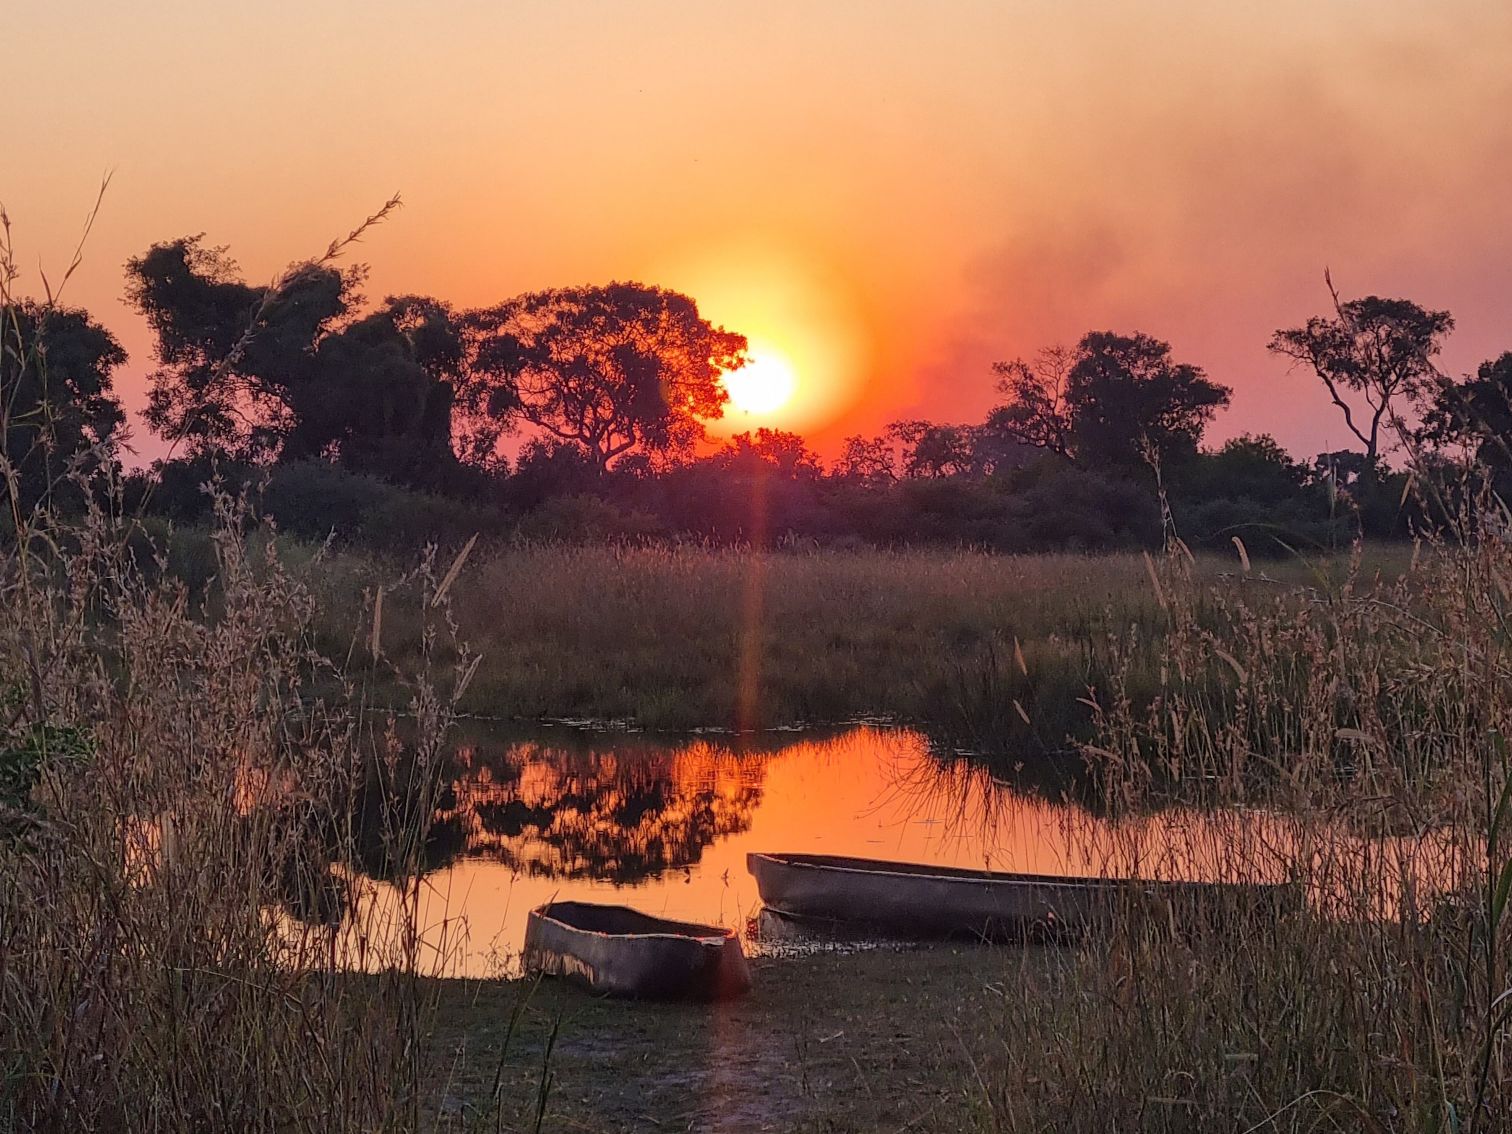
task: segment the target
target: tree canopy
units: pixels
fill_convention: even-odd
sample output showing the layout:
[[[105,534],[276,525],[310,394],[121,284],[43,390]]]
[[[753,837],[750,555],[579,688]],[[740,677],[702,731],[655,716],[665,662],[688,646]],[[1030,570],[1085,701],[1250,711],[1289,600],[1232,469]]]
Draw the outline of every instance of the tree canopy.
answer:
[[[113,392],[113,372],[128,359],[117,339],[82,310],[23,301],[0,307],[0,422],[3,426],[3,453],[16,480],[0,479],[0,498],[16,494],[13,502],[24,511],[50,498],[61,487],[74,461],[88,460],[91,451],[104,461],[114,460],[126,418]]]
[[[1198,366],[1173,361],[1169,344],[1142,333],[1127,336],[1106,331],[1087,333],[1071,353],[1055,347],[1042,353],[1033,366],[1021,360],[996,365],[1000,390],[1009,400],[989,415],[988,427],[1018,442],[1099,466],[1126,469],[1136,467],[1150,455],[1168,461],[1195,455],[1203,433],[1218,409],[1229,403],[1230,388],[1209,380]]]
[[[1481,363],[1475,375],[1453,383],[1445,382],[1436,389],[1424,417],[1419,439],[1433,445],[1463,445],[1472,449],[1477,462],[1503,476],[1512,471],[1512,351]]]
[[[160,436],[184,443],[190,453],[219,452],[244,458],[274,455],[293,414],[294,389],[307,380],[315,344],[348,309],[348,294],[355,281],[332,268],[294,269],[278,288],[246,285],[224,248],[206,247],[198,235],[159,244],[127,262],[128,300],[145,316],[155,335],[158,367],[151,375],[146,422]]]
[[[1409,300],[1371,296],[1343,302],[1328,277],[1335,315],[1311,317],[1303,327],[1277,330],[1268,346],[1271,351],[1311,368],[1324,385],[1352,435],[1363,444],[1367,470],[1375,470],[1382,454],[1382,427],[1407,408],[1423,405],[1440,381],[1433,360],[1455,323],[1449,312],[1426,309]],[[1345,396],[1346,391],[1361,395],[1368,409],[1361,415]]]
[[[466,316],[471,346],[464,398],[468,411],[507,428],[522,420],[561,440],[583,447],[601,471],[626,453],[685,453],[703,434],[704,422],[721,416],[726,396],[719,376],[745,363],[746,338],[714,326],[700,315],[694,300],[677,292],[632,282],[534,292]]]
[[[128,299],[146,316],[156,338],[157,369],[152,375],[146,421],[160,435],[184,443],[191,455],[217,452],[236,459],[297,461],[322,456],[347,468],[418,486],[432,487],[453,465],[451,407],[462,362],[462,340],[450,308],[440,301],[412,296],[393,298],[359,319],[361,268],[345,272],[318,264],[295,265],[275,286],[246,285],[224,249],[206,248],[197,236],[157,245],[128,263]]]
[[[988,428],[1030,446],[1068,457],[1072,455],[1074,424],[1066,392],[1070,373],[1077,354],[1061,345],[1041,349],[1033,365],[1022,359],[995,363],[992,370],[998,377],[997,390],[1008,399],[988,415]]]

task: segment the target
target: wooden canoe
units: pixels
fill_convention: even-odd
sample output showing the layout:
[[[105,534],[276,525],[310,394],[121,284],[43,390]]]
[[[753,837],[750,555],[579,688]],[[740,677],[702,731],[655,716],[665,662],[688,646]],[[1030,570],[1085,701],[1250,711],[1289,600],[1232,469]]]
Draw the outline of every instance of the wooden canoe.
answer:
[[[626,907],[560,900],[530,911],[526,932],[523,958],[526,971],[566,978],[596,993],[642,998],[715,1000],[737,996],[749,990],[750,976],[738,934],[732,929],[661,919]]]
[[[771,853],[746,856],[765,907],[790,917],[850,923],[906,936],[1018,937],[1030,932],[1081,936],[1105,926],[1121,913],[1144,909],[1177,919],[1184,927],[1261,906],[1275,910],[1297,906],[1302,891],[1291,884],[1244,884],[1016,874],[824,855]]]

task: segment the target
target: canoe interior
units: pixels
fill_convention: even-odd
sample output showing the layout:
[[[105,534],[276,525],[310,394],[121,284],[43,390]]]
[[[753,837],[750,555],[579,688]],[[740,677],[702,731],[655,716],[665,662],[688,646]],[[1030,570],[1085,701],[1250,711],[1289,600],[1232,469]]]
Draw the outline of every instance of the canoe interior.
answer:
[[[526,970],[569,980],[595,993],[638,998],[712,1000],[726,999],[746,993],[752,984],[739,935],[727,928],[660,918],[625,907],[582,902],[552,902],[530,911],[522,953]]]
[[[720,940],[732,934],[733,930],[721,927],[659,918],[628,907],[559,900],[540,907],[536,912],[539,916],[559,922],[585,932],[615,936],[664,935]]]

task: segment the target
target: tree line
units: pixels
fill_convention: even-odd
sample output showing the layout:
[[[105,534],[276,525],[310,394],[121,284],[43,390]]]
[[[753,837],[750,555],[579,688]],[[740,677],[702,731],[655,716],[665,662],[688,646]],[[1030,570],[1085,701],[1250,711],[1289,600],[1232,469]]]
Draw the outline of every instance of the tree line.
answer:
[[[388,543],[450,538],[476,530],[554,539],[689,536],[722,541],[939,542],[1018,550],[1153,545],[1175,520],[1188,544],[1224,544],[1237,535],[1253,548],[1333,545],[1357,535],[1396,537],[1431,519],[1387,458],[1400,446],[1410,468],[1478,469],[1500,491],[1512,470],[1512,351],[1452,379],[1436,363],[1454,319],[1403,298],[1342,298],[1328,278],[1329,310],[1271,337],[1273,354],[1314,374],[1358,447],[1299,462],[1268,436],[1247,436],[1205,449],[1203,436],[1232,391],[1149,334],[1102,331],[992,367],[1000,402],[976,424],[897,420],[876,436],[851,436],[827,468],[797,435],[763,428],[700,456],[706,425],[723,413],[722,375],[747,361],[745,337],[705,320],[690,296],[635,282],[536,291],[472,311],[414,294],[367,302],[363,268],[340,269],[327,260],[295,266],[273,285],[248,284],[227,252],[192,236],[156,245],[126,263],[126,295],[155,338],[145,426],[171,446],[172,455],[124,478],[129,504],[182,520],[204,516],[208,481],[258,487],[271,514],[291,532]],[[121,462],[127,432],[113,377],[128,358],[115,337],[84,310],[22,300],[1,307],[6,510],[79,503],[81,471]],[[504,458],[504,438],[523,432],[514,460]]]

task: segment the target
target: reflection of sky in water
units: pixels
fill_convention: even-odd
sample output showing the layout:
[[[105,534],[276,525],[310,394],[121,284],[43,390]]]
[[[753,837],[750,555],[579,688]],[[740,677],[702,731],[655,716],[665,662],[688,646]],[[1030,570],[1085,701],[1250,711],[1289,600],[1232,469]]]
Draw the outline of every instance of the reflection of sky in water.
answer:
[[[525,742],[465,744],[459,751],[459,772],[441,817],[454,830],[459,855],[425,878],[420,920],[434,942],[445,932],[449,970],[470,975],[488,975],[520,949],[528,910],[553,898],[609,902],[677,919],[741,926],[759,911],[759,898],[744,861],[750,851],[812,852],[1032,873],[1277,880],[1299,855],[1298,832],[1274,815],[1174,810],[1112,824],[1077,806],[1014,791],[965,763],[942,764],[918,732],[860,726],[826,735],[764,734],[756,738],[656,738],[558,730]],[[379,918],[395,893],[384,884],[367,885],[366,913]]]

